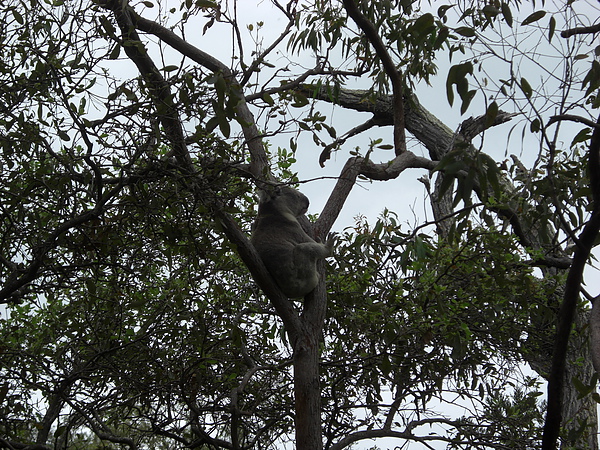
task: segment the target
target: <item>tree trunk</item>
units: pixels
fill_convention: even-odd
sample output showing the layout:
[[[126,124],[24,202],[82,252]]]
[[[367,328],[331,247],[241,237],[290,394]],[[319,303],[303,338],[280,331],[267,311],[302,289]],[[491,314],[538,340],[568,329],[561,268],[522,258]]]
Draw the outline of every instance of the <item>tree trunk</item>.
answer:
[[[294,370],[294,384],[296,413],[295,417],[296,433],[296,450],[319,450],[323,448],[321,426],[321,395],[319,375],[319,339],[314,336],[306,335],[296,347],[293,360]]]
[[[325,262],[321,259],[317,264],[320,280],[314,291],[305,297],[301,319],[302,323],[302,330],[300,334],[290,337],[294,350],[293,360],[294,372],[296,442],[296,450],[319,450],[323,449],[322,434],[320,374],[319,368],[320,354],[320,348],[327,305],[327,293],[325,283]],[[312,228],[309,234],[314,235]],[[315,236],[319,238],[323,236]]]
[[[563,425],[566,429],[567,434],[561,445],[562,450],[574,448],[590,450],[598,450],[597,404],[590,394],[586,395],[582,398],[579,392],[575,387],[573,380],[578,379],[585,385],[591,384],[594,371],[591,358],[586,356],[590,354],[588,318],[590,312],[578,310],[575,319],[575,328],[571,336],[567,356],[565,377],[564,381],[565,385],[563,393]]]

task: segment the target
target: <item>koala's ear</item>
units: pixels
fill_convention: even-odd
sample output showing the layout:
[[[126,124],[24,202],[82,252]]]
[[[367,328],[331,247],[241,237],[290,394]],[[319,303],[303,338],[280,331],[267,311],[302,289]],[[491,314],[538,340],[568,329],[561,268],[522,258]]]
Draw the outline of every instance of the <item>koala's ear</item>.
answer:
[[[257,193],[258,198],[260,203],[264,203],[272,200],[282,194],[282,186],[268,186],[263,189],[259,189]]]
[[[264,190],[261,189],[257,191],[257,196],[260,203],[263,203],[269,200],[270,198],[270,196],[268,192]]]

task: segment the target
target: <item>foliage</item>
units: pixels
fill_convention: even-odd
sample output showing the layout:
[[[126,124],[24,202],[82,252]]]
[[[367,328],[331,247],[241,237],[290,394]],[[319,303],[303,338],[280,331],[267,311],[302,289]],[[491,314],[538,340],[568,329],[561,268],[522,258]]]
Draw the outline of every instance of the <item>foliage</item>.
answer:
[[[353,409],[351,405],[361,404],[375,416],[378,408],[383,396],[391,394],[406,416],[426,414],[432,398],[441,403],[452,402],[448,396],[448,385],[484,410],[510,386],[514,386],[514,366],[498,359],[499,353],[514,360],[522,360],[521,350],[527,347],[528,336],[539,333],[541,317],[547,317],[547,326],[552,324],[551,311],[545,313],[547,292],[520,261],[513,238],[494,230],[474,229],[467,232],[464,243],[449,246],[442,242],[424,241],[413,235],[401,232],[395,218],[391,215],[383,218],[372,228],[363,222],[347,236],[349,242],[338,247],[334,277],[325,353],[326,367],[335,389],[331,394],[334,410],[347,412]],[[533,385],[529,395],[536,395],[537,387]],[[358,259],[362,260],[360,272],[356,270]],[[522,423],[517,426],[529,427],[531,423]],[[350,430],[340,429],[341,436]]]
[[[321,385],[316,382],[323,446],[336,450],[366,439],[395,438],[395,445],[440,443],[451,448],[537,448],[541,439],[545,405],[540,399],[543,380],[548,374],[564,289],[579,237],[597,210],[593,182],[597,175],[588,157],[600,82],[598,62],[585,57],[597,53],[584,38],[558,37],[558,27],[574,30],[583,16],[569,3],[566,12],[531,9],[522,2],[458,2],[437,7],[412,1],[355,1],[364,19],[374,25],[406,88],[405,124],[414,141],[405,152],[386,144],[387,129],[370,127],[396,124],[400,113],[392,110],[390,76],[372,42],[348,16],[343,1],[272,2],[277,19],[248,23],[242,1],[202,1],[167,4],[64,0],[25,3],[14,0],[0,4],[0,280],[0,337],[0,448],[194,448],[278,448],[298,442],[298,424],[302,422],[299,353],[317,342]],[[358,216],[354,223],[338,222],[335,254],[326,264],[328,295],[281,303],[260,277],[260,265],[251,259],[246,243],[254,213],[253,188],[280,181],[295,185],[315,176],[303,167],[307,135],[328,156],[332,149],[352,155],[339,177],[326,166],[327,176],[339,178],[323,211],[314,217],[314,235],[327,234],[347,199],[346,185],[361,180],[390,182],[390,192],[403,194],[404,185],[394,184],[407,168],[421,172],[433,221],[418,217],[409,225],[395,193],[378,219]],[[590,386],[595,382],[587,357],[586,303],[580,301],[567,362],[575,370],[565,388],[577,397],[564,423],[563,446],[588,446],[598,424]],[[481,115],[461,122],[456,134],[419,104],[416,94],[436,84],[452,106]],[[517,115],[507,134],[525,142],[520,156],[504,155],[493,132]],[[338,123],[320,109],[318,100],[331,103],[322,110],[352,110],[373,115],[363,124]],[[227,35],[233,37],[220,61],[201,50]],[[368,130],[372,135],[367,151],[347,141]],[[310,321],[315,303],[327,306],[324,322]],[[585,124],[585,129],[564,127],[567,120]],[[539,84],[528,72],[532,67],[541,74]]]

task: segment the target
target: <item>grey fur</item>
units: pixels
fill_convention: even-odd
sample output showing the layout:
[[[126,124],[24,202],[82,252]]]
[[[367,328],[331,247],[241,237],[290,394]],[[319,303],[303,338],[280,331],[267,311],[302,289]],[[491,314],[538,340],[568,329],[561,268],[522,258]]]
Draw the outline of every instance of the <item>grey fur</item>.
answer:
[[[329,239],[327,245],[315,241],[307,234],[299,223],[298,218],[305,214],[308,208],[309,202],[308,198],[297,190],[287,187],[278,187],[271,193],[264,191],[259,191],[259,206],[257,219],[254,225],[251,240],[267,269],[284,294],[291,298],[303,297],[315,288],[319,279],[316,267],[317,260],[330,256],[332,243]]]

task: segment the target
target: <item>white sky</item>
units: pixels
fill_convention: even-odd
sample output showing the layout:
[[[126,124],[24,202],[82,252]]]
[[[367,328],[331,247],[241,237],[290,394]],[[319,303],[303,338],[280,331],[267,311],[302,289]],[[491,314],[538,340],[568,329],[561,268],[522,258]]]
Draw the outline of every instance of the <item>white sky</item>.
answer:
[[[427,172],[414,169],[402,173],[398,179],[385,182],[361,183],[354,188],[334,228],[338,231],[353,225],[356,215],[365,215],[372,224],[385,207],[396,212],[401,220],[408,224],[407,228],[426,219],[432,219],[424,186],[416,180]],[[368,132],[347,141],[340,152],[333,154],[323,169],[319,167],[318,159],[321,149],[314,144],[309,134],[305,133],[299,142],[298,163],[293,169],[298,170],[300,179],[326,177],[333,178],[303,184],[301,189],[311,200],[310,213],[317,213],[322,209],[342,167],[349,156],[348,152],[358,145],[364,152],[368,148],[369,140],[382,137],[387,143],[392,141],[392,127],[381,128],[375,127]],[[421,103],[452,129],[456,129],[467,116],[483,114],[481,98],[476,98],[466,116],[460,117],[458,101],[452,108],[447,102],[445,88],[445,76],[448,66],[442,67],[445,62],[439,59],[439,75],[433,79],[434,85],[430,87],[423,85],[418,87],[417,94]],[[265,47],[269,45],[269,38],[285,27],[286,21],[280,12],[274,9],[268,0],[241,0],[239,4],[239,18],[247,23],[265,22],[265,28],[261,31],[265,37]],[[188,40],[226,64],[230,62],[231,48],[231,34],[216,24],[203,35],[201,30],[204,22],[200,20],[197,34],[185,36]],[[335,127],[339,135],[369,118],[369,114],[346,111],[321,102],[317,108],[331,118],[330,124]],[[506,137],[513,124],[509,123],[497,127],[493,142],[498,145],[492,152],[487,144],[483,149],[497,160],[503,160],[507,146]],[[586,277],[588,291],[594,295],[600,294],[600,277],[597,269],[587,268]],[[592,23],[598,16],[598,3],[594,1],[581,1],[575,3]],[[515,133],[510,144],[510,153],[519,154],[526,163],[538,153],[534,143],[534,154],[521,154],[520,133]],[[270,139],[274,146],[287,147],[290,135]],[[381,162],[392,158],[391,152],[374,154]],[[349,88],[366,88],[364,81],[354,86]],[[385,449],[385,441],[378,440],[376,444]],[[581,128],[575,125],[573,135]],[[390,445],[401,443],[395,439]],[[528,13],[523,6],[523,17]],[[441,3],[433,1],[434,8]],[[281,62],[286,55],[280,54]],[[312,66],[313,62],[309,61],[306,66]],[[146,15],[153,16],[150,9]]]

